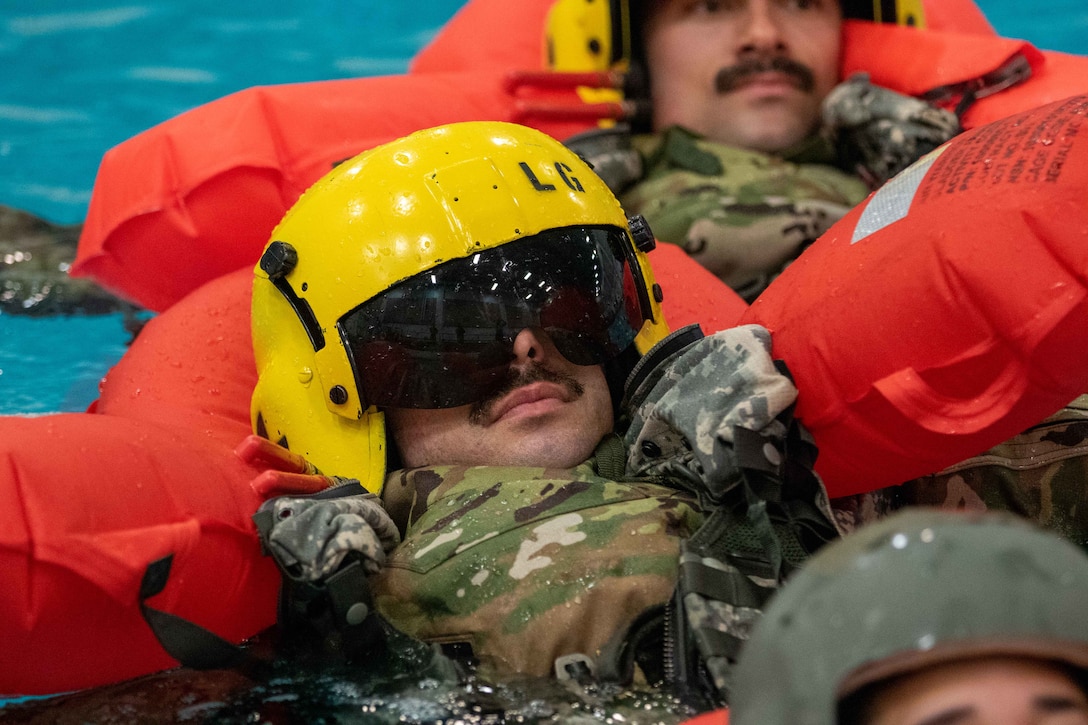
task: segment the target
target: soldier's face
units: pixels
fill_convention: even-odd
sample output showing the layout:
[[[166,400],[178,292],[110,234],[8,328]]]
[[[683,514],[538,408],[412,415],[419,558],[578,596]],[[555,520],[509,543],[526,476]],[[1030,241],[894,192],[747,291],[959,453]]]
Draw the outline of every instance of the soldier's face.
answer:
[[[819,124],[820,104],[839,79],[842,16],[838,0],[649,0],[644,39],[653,99],[653,116],[655,130],[679,124],[712,140],[742,148],[772,153],[784,150],[809,136]]]
[[[511,385],[491,398],[471,405],[438,410],[386,409],[386,416],[390,431],[406,466],[447,465],[499,465],[570,468],[587,460],[599,442],[613,427],[611,396],[601,366],[578,366],[564,359],[545,333],[527,328],[514,341],[515,360],[511,365]]]
[[[1088,725],[1088,699],[1068,674],[1056,665],[1040,660],[1005,657],[987,657],[956,662],[931,668],[900,678],[876,694],[861,722],[865,725],[928,725],[935,722],[944,725],[1019,725],[1024,722],[1039,725]]]

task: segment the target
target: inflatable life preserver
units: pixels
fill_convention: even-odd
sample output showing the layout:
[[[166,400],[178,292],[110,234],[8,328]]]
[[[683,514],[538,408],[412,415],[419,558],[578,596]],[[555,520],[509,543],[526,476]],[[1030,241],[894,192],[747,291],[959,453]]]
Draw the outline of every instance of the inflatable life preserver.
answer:
[[[237,642],[274,623],[279,572],[261,553],[249,518],[263,500],[248,484],[260,471],[242,462],[232,451],[250,432],[249,397],[256,380],[248,326],[251,274],[245,269],[208,285],[149,322],[127,354],[106,376],[93,413],[0,418],[0,500],[5,501],[0,529],[0,623],[0,695],[46,694],[109,683],[175,666],[142,619],[139,598],[142,577],[151,563],[173,555],[171,574],[163,592],[148,601],[149,606],[184,617]]]
[[[104,684],[173,665],[141,618],[139,588],[149,564],[173,555],[172,573],[164,591],[148,602],[237,642],[273,623],[278,573],[259,553],[249,518],[262,499],[248,484],[259,472],[231,452],[249,431],[248,397],[255,383],[246,315],[252,264],[271,227],[295,197],[335,161],[420,126],[511,111],[513,101],[498,71],[452,69],[447,74],[414,72],[406,76],[253,90],[195,110],[121,145],[104,159],[84,236],[80,267],[113,288],[165,312],[150,324],[104,382],[100,399],[89,414],[0,419],[0,494],[8,503],[0,535],[2,649],[0,653],[0,694],[48,693]],[[732,325],[743,310],[723,286],[671,247],[652,253],[657,279],[664,286],[666,314],[674,326],[720,312],[710,329]],[[780,330],[779,348],[809,386],[819,370],[820,357],[802,358],[805,332],[786,315],[788,293],[776,292],[750,312]],[[814,416],[827,456],[829,441],[841,459],[856,447],[836,435],[835,419],[824,425]],[[476,0],[470,9],[537,8],[544,0],[514,4],[499,0]],[[411,95],[418,103],[395,115],[390,108]],[[806,279],[807,262],[793,265],[789,279]],[[459,82],[455,106],[442,105],[450,98],[448,83]],[[566,122],[547,129],[557,135],[580,124]],[[442,34],[433,47],[452,47],[451,35]],[[885,463],[873,454],[868,471],[882,470]],[[207,123],[223,132],[209,137]],[[838,340],[854,339],[840,330]]]
[[[544,19],[553,0],[471,0],[417,57],[408,75],[253,88],[196,108],[124,142],[104,155],[72,271],[152,310],[163,310],[208,280],[254,262],[276,222],[299,195],[338,161],[411,131],[452,121],[484,119],[522,121],[561,139],[597,123],[578,112],[584,107],[575,91],[528,85],[510,86],[508,70],[543,68]],[[971,0],[928,2],[931,19],[925,31],[854,21],[846,23],[844,73],[864,66],[880,84],[915,94],[931,92],[953,105],[968,91],[984,97],[968,110],[964,121],[970,126],[1070,95],[1088,72],[1088,59],[1038,51],[1026,44],[988,35]],[[985,96],[1000,84],[1011,58],[1023,56],[1033,78],[1013,89]],[[544,101],[570,110],[565,116],[535,115],[527,109],[545,107]]]
[[[800,392],[797,413],[821,447],[817,467],[833,497],[899,483],[971,456],[1045,418],[1088,389],[1088,246],[1088,96],[1076,96],[962,134],[903,172],[831,228],[753,303],[743,319],[771,329],[775,356],[786,360]]]
[[[250,398],[256,380],[249,321],[252,272],[248,267],[210,282],[150,321],[102,384],[100,396],[88,413],[33,417],[0,416],[0,500],[5,502],[0,536],[0,695],[46,694],[107,684],[178,665],[156,640],[141,613],[139,593],[148,566],[170,555],[174,559],[166,589],[147,604],[200,625],[235,643],[275,624],[279,573],[270,559],[262,557],[250,518],[264,498],[249,485],[264,469],[244,463],[233,451],[250,433]],[[651,259],[674,256],[673,274],[657,277],[663,288],[693,291],[691,296],[665,293],[680,304],[666,312],[683,323],[705,318],[705,311],[684,300],[719,297],[720,282],[671,245],[651,253]],[[746,305],[736,296],[716,310],[719,327],[733,326]]]

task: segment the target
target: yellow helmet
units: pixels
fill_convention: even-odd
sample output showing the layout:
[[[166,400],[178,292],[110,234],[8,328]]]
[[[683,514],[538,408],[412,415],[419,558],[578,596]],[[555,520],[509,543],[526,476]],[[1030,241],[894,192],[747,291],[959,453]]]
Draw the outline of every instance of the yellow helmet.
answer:
[[[629,220],[608,188],[576,154],[539,131],[509,123],[469,121],[422,131],[362,154],[338,166],[303,195],[274,230],[254,274],[253,337],[259,380],[252,399],[251,412],[255,432],[301,454],[325,473],[358,477],[369,490],[379,491],[384,477],[386,442],[381,407],[443,408],[474,402],[495,391],[490,387],[511,360],[513,338],[524,327],[542,326],[571,363],[596,364],[643,353],[668,333],[646,254],[654,238],[640,216]]]
[[[920,27],[925,27],[924,0],[842,0],[843,17],[905,26]]]
[[[546,66],[552,70],[563,72],[626,70],[633,53],[631,32],[634,25],[630,19],[630,0],[612,0],[605,2],[590,0],[556,0],[548,12],[545,29]]]

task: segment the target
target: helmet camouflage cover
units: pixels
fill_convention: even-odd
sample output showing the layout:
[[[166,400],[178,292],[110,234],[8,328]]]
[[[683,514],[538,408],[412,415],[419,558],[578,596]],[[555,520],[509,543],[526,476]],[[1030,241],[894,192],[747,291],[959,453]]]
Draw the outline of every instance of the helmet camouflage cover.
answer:
[[[374,392],[386,381],[362,380],[358,348],[352,348],[352,313],[421,273],[437,274],[453,265],[495,257],[499,247],[537,244],[539,264],[560,269],[575,253],[573,244],[592,234],[607,236],[622,283],[625,303],[638,309],[626,316],[637,350],[644,351],[667,333],[645,251],[654,243],[647,227],[630,223],[610,190],[578,156],[553,139],[528,127],[498,122],[466,122],[421,131],[362,154],[339,165],[304,194],[275,229],[255,271],[252,331],[259,381],[252,398],[251,417],[256,432],[300,454],[325,473],[359,478],[370,491],[381,490],[386,456],[384,425]],[[490,328],[468,326],[471,334],[496,336],[494,319]],[[450,402],[401,407],[452,407]],[[435,329],[433,320],[415,328]],[[456,328],[464,344],[465,327]]]
[[[1082,670],[1088,669],[1088,618],[1083,617],[1088,595],[1088,557],[1074,545],[1009,515],[914,509],[860,529],[814,556],[772,601],[740,657],[730,720],[735,725],[835,725],[839,701],[863,687],[934,664],[976,656],[1009,655],[1060,661]]]

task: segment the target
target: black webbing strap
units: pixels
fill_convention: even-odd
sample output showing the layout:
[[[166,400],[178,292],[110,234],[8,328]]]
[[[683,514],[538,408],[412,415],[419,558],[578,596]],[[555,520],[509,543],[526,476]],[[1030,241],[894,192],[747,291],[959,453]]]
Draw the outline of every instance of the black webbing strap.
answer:
[[[172,554],[149,564],[142,579],[139,597],[141,612],[150,629],[165,651],[185,667],[200,670],[238,668],[255,665],[255,660],[247,650],[224,639],[207,629],[176,615],[155,609],[147,604],[146,600],[162,592],[169,578],[173,560]]]

